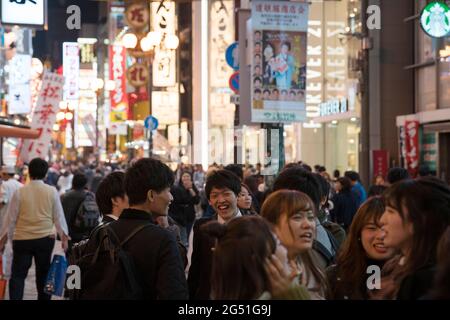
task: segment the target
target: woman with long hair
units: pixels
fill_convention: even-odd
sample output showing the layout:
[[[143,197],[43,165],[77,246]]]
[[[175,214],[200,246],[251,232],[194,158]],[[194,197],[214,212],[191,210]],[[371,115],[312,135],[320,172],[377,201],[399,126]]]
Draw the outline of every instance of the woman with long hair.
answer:
[[[241,184],[241,191],[238,196],[237,200],[237,204],[240,211],[241,211],[242,215],[254,215],[258,213],[255,209],[253,202],[253,196],[249,188],[246,184],[242,183]]]
[[[433,286],[433,281],[436,272],[438,243],[450,223],[450,188],[442,181],[432,176],[414,180],[404,180],[393,185],[385,194],[386,209],[381,219],[382,229],[384,233],[384,242],[386,246],[394,248],[401,252],[400,256],[386,264],[383,271],[384,275],[381,282],[381,291],[379,295],[375,295],[374,298],[408,300],[414,300],[422,298]]]
[[[216,221],[209,222],[201,227],[204,232],[217,239],[213,252],[211,279],[211,299],[220,300],[280,299],[309,299],[308,293],[303,286],[292,286],[291,276],[287,258],[287,251],[272,231],[270,226],[265,220],[258,216],[246,216],[234,219],[226,224],[220,224]]]
[[[450,225],[444,233],[439,243],[438,248],[437,267],[436,276],[434,282],[434,286],[430,293],[423,299],[444,300],[450,300],[450,254],[449,256],[450,248]]]
[[[310,294],[312,299],[324,299],[327,288],[327,283],[324,271],[319,266],[312,251],[313,241],[316,235],[316,209],[311,199],[305,194],[299,191],[282,189],[271,194],[265,201],[262,207],[261,214],[267,220],[274,225],[274,230],[284,246],[287,248],[289,261],[292,268],[297,270],[298,276],[295,280],[307,288]]]
[[[327,275],[329,283],[328,299],[337,300],[349,299],[352,300],[364,300],[369,298],[368,294],[367,279],[370,274],[366,273],[369,266],[377,266],[381,269],[385,262],[395,254],[395,250],[385,247],[383,239],[381,229],[380,219],[385,210],[383,198],[379,197],[374,197],[368,199],[358,210],[350,227],[349,232],[340,252],[338,255],[336,264],[327,269]]]

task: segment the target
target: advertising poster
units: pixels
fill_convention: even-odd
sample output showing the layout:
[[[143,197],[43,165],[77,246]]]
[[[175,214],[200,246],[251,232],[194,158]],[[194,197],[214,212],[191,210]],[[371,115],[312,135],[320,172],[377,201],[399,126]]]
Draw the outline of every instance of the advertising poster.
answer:
[[[306,81],[308,3],[254,2],[252,6],[253,42],[251,78],[252,106],[252,122],[273,123],[289,123],[306,121],[306,101],[305,97]]]
[[[79,46],[77,42],[63,42],[63,76],[65,77],[64,94],[64,100],[77,100],[79,97],[79,71],[80,67]]]
[[[438,135],[435,131],[431,133],[423,133],[421,143],[421,159],[420,163],[428,168],[428,169],[432,174],[436,174],[437,170],[438,154]]]

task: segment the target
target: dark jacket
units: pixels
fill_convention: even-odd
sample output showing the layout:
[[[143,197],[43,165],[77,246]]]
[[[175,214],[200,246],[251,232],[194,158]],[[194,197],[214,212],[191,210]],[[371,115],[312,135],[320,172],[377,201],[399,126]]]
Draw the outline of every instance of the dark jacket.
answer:
[[[128,252],[133,259],[139,281],[142,286],[145,299],[150,299],[169,300],[167,299],[179,300],[188,299],[188,290],[182,261],[177,243],[174,235],[170,232],[154,224],[153,220],[150,214],[143,211],[132,209],[125,209],[122,213],[118,221],[111,222],[109,225],[116,233],[120,239],[124,239],[138,226],[144,224],[153,224],[137,234],[124,245],[124,250]]]
[[[414,273],[406,277],[401,283],[399,290],[397,294],[397,300],[418,300],[427,295],[434,285],[434,279],[436,272],[436,266],[431,263],[418,270]]]
[[[332,200],[334,205],[333,209],[330,212],[331,220],[337,223],[342,226],[346,231],[348,228],[351,224],[352,220],[358,209],[359,205],[358,200],[353,192],[349,191],[342,191],[335,196]]]
[[[69,235],[74,243],[78,242],[89,236],[89,234],[77,233],[73,230],[73,225],[76,214],[80,206],[83,202],[86,196],[85,190],[73,190],[73,189],[66,193],[61,196],[61,201],[64,213],[68,227],[69,231]]]
[[[217,221],[217,215],[205,218],[198,219],[195,223],[193,229],[193,249],[191,259],[191,264],[189,269],[188,280],[190,300],[210,300],[210,295],[211,287],[210,283],[211,279],[212,259],[212,249],[215,245],[215,239],[206,234],[199,229],[204,224],[210,221]]]
[[[116,221],[116,220],[110,217],[111,216],[104,215],[102,218],[102,223],[104,224]]]
[[[364,281],[363,281],[357,286],[353,286],[345,279],[338,277],[339,267],[337,264],[331,266],[326,269],[326,274],[328,282],[328,291],[326,297],[327,300],[368,300],[369,298],[368,290],[367,285],[367,279],[372,274],[364,274],[363,277]],[[367,266],[374,265],[378,265],[381,269],[384,263],[384,262],[374,260],[370,259],[367,259]]]
[[[170,189],[174,199],[171,204],[169,208],[169,213],[170,217],[174,219],[178,225],[185,226],[192,223],[195,219],[196,214],[194,206],[200,202],[200,196],[196,190],[196,196],[193,197],[190,192],[181,185],[177,186],[174,186]]]

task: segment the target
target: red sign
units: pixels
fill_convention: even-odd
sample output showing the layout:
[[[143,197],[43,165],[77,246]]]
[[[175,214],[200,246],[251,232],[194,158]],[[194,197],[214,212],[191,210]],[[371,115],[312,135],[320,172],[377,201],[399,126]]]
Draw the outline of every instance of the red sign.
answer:
[[[384,150],[373,150],[372,152],[373,168],[373,176],[375,177],[379,175],[383,176],[383,178],[386,178],[388,170],[389,160],[389,155],[388,151]]]
[[[418,171],[419,161],[419,121],[406,121],[405,124],[406,161],[407,169],[412,177],[416,177]]]
[[[128,102],[126,90],[126,51],[125,47],[118,45],[114,45],[109,47],[109,52],[110,80],[113,80],[115,83],[115,89],[111,93],[111,107],[110,118],[111,122],[124,121],[128,119]]]

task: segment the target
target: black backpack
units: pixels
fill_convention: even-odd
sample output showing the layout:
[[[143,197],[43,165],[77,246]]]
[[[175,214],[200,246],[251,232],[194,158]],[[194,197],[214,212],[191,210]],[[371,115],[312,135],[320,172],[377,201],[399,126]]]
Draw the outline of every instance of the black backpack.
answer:
[[[143,293],[133,260],[129,253],[124,250],[123,246],[138,233],[151,224],[141,225],[135,228],[122,242],[108,224],[101,224],[94,231],[89,239],[74,245],[69,256],[69,263],[80,267],[81,275],[81,288],[70,290],[68,295],[71,300],[136,300],[143,299]]]
[[[100,212],[97,204],[95,199],[95,195],[91,192],[86,192],[84,200],[80,204],[76,213],[72,220],[71,225],[71,231],[76,234],[80,234],[88,237],[91,232],[99,223],[100,216]]]

